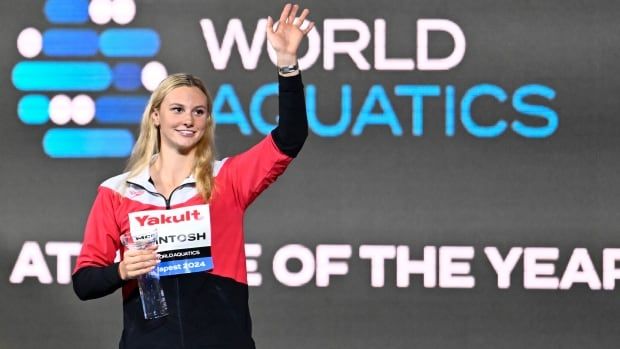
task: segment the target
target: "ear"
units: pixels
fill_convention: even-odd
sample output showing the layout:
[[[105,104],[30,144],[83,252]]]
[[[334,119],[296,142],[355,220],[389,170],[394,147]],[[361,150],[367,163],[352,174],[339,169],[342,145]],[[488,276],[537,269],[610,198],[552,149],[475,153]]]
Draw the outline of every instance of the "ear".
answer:
[[[156,109],[155,108],[151,114],[151,117],[155,126],[158,127],[159,127],[160,124],[159,111]]]

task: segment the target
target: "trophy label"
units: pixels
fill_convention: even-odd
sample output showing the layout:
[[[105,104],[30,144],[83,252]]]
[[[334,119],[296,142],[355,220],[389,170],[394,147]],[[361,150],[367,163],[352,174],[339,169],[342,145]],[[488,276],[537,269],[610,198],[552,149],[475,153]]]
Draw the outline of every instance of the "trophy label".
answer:
[[[196,205],[167,210],[156,210],[140,211],[129,213],[130,230],[132,235],[137,239],[155,231],[157,232],[158,253],[161,259],[158,268],[160,276],[166,276],[212,270],[213,264],[211,253],[211,225],[208,205]]]

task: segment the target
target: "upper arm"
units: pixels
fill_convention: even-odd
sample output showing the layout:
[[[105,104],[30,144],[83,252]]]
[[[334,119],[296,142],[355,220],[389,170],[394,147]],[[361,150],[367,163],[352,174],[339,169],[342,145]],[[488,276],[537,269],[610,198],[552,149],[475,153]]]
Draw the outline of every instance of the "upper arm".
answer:
[[[231,182],[233,191],[239,205],[243,208],[247,207],[254,199],[283,173],[292,160],[291,157],[281,152],[276,145],[270,134],[260,142],[248,150],[242,153],[228,159],[222,168],[225,173],[226,178]]]
[[[88,217],[85,229],[82,247],[74,272],[85,266],[106,266],[112,264],[116,256],[116,251],[120,248],[119,233],[120,229],[116,219],[116,207],[118,206],[120,198],[116,192],[106,187],[100,187]]]

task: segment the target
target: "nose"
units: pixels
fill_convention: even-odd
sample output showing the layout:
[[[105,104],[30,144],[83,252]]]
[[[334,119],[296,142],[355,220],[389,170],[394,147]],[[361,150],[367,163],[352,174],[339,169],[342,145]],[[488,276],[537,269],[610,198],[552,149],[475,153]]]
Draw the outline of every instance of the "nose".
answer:
[[[184,117],[183,124],[184,126],[188,127],[192,127],[194,124],[194,117],[191,112],[187,112]]]

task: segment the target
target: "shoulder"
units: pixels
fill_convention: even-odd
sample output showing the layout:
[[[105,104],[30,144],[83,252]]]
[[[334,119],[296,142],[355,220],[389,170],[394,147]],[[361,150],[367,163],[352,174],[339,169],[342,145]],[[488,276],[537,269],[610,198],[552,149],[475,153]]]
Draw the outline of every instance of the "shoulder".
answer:
[[[224,165],[228,160],[229,159],[228,157],[220,160],[216,160],[213,165],[213,177],[215,177],[217,176]]]
[[[105,189],[110,190],[114,192],[121,193],[125,187],[129,174],[129,172],[126,172],[107,179],[100,184],[99,189]]]
[[[236,175],[246,173],[255,173],[262,170],[269,169],[282,165],[287,166],[293,158],[285,154],[278,148],[270,134],[269,134],[249,149],[225,159],[221,167],[226,172],[233,171]]]
[[[248,149],[240,153],[234,155],[229,158],[229,161],[236,161],[239,159],[252,159],[259,158],[277,161],[278,160],[288,159],[292,159],[291,157],[281,151],[275,142],[273,137],[271,133],[269,133],[259,141],[253,145]]]

